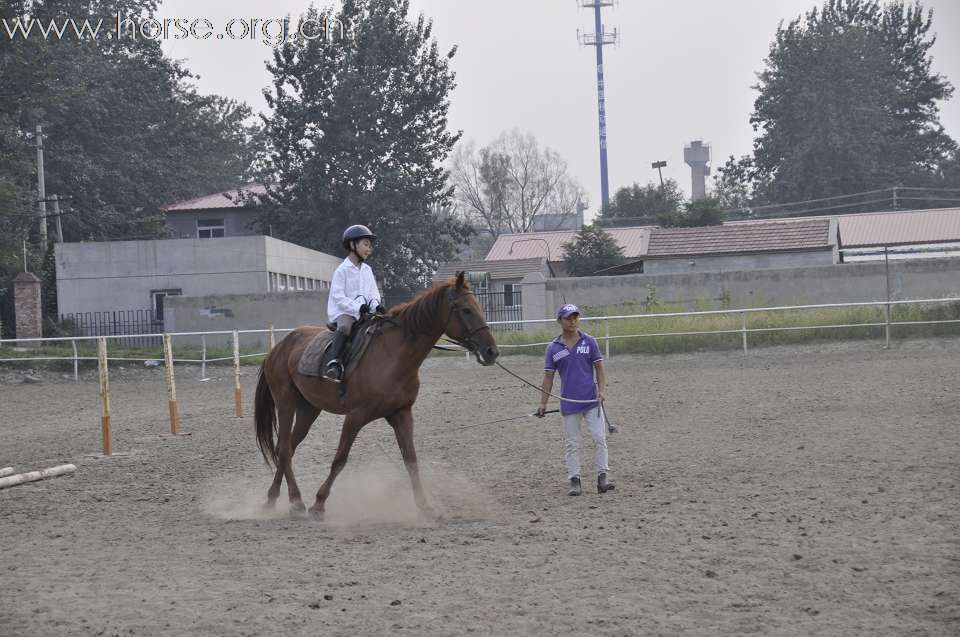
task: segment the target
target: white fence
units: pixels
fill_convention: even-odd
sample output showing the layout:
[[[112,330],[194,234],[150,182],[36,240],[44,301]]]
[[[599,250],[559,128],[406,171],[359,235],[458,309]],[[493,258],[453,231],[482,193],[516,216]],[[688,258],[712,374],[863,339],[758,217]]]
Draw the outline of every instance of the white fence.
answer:
[[[913,321],[896,321],[892,319],[892,306],[903,306],[927,304],[960,303],[960,297],[895,301],[880,301],[698,311],[589,317],[580,317],[583,323],[603,324],[604,334],[594,336],[605,343],[606,356],[610,355],[609,343],[615,340],[657,337],[675,337],[718,334],[740,334],[743,352],[748,351],[749,334],[762,332],[849,328],[854,327],[884,327],[886,346],[890,344],[892,327],[899,325],[926,325],[960,323],[960,319]],[[263,356],[268,352],[240,354],[242,334],[269,334],[271,348],[278,334],[284,334],[295,328],[271,328],[248,330],[231,330],[139,335],[135,337],[122,335],[91,337],[61,337],[0,340],[0,345],[22,346],[27,343],[71,343],[73,356],[32,356],[0,358],[0,362],[55,361],[73,361],[74,379],[78,380],[78,361],[98,360],[98,356],[80,356],[77,349],[77,343],[87,341],[120,341],[133,338],[155,337],[173,342],[176,337],[201,337],[201,358],[170,358],[172,363],[201,364],[201,375],[205,376],[207,363],[230,361],[239,369],[242,359]],[[884,320],[879,322],[772,327],[749,327],[747,319],[750,314],[776,312],[847,308],[876,307],[883,309]],[[736,329],[627,334],[610,335],[611,322],[626,320],[646,320],[675,317],[717,316],[719,315],[740,316],[740,327]],[[222,357],[208,357],[205,337],[212,335],[230,335],[232,356]],[[555,325],[554,319],[533,319],[529,320],[491,321],[490,325],[511,324],[534,324]],[[501,344],[500,349],[519,349],[546,346],[550,341],[516,344]],[[160,362],[158,358],[108,356],[107,361]]]

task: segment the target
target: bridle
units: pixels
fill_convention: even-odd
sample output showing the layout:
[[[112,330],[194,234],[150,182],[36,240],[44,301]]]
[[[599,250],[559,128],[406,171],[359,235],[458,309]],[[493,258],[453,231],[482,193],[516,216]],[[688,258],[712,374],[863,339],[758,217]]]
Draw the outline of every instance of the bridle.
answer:
[[[448,339],[452,342],[466,349],[472,353],[477,357],[478,362],[482,363],[479,353],[479,346],[475,341],[473,337],[478,333],[484,330],[490,330],[489,326],[485,323],[471,330],[467,325],[465,320],[461,312],[456,312],[460,307],[456,305],[456,301],[467,295],[473,295],[472,291],[466,290],[457,293],[451,289],[448,297],[450,304],[450,310],[444,326],[444,332],[448,334],[447,328],[454,315],[455,311],[461,330],[461,338],[457,339],[452,337]]]

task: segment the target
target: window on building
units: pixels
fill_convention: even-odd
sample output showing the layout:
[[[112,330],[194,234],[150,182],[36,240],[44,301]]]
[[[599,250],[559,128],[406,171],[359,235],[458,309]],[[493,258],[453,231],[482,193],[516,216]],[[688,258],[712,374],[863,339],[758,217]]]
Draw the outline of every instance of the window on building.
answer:
[[[162,290],[151,290],[151,305],[154,312],[155,320],[163,322],[164,306],[164,301],[167,296],[178,296],[182,295],[182,289],[164,289]]]
[[[503,303],[505,307],[514,307],[521,304],[520,285],[518,284],[504,284],[503,289]]]
[[[208,238],[221,238],[225,236],[224,218],[218,219],[197,219],[197,237],[201,239]]]
[[[277,274],[274,272],[268,272],[268,290],[272,292],[277,290]]]
[[[306,286],[304,277],[297,277],[297,288],[298,290],[302,290],[306,289]]]
[[[288,287],[288,278],[286,274],[278,274],[278,291],[285,291]]]
[[[306,278],[306,289],[311,291],[315,289],[315,283],[314,279],[310,278]]]

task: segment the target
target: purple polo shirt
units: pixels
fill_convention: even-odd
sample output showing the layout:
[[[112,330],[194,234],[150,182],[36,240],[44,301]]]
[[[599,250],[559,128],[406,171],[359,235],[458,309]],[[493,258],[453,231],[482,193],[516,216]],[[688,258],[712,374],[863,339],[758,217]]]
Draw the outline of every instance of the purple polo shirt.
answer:
[[[596,339],[585,332],[578,330],[579,340],[573,347],[567,348],[562,341],[562,335],[558,337],[546,347],[544,371],[558,371],[561,379],[561,397],[578,400],[596,400],[597,396],[594,378],[594,363],[603,360]],[[561,415],[566,415],[588,410],[597,406],[597,402],[587,403],[560,402]]]

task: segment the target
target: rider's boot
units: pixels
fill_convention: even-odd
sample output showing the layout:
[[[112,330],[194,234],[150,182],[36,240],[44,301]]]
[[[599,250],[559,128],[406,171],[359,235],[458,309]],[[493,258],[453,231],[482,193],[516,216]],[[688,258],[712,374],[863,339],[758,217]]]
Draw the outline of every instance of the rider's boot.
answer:
[[[339,330],[334,333],[333,339],[324,357],[323,376],[329,380],[338,381],[342,380],[343,368],[341,361],[343,350],[348,336]]]

